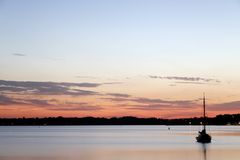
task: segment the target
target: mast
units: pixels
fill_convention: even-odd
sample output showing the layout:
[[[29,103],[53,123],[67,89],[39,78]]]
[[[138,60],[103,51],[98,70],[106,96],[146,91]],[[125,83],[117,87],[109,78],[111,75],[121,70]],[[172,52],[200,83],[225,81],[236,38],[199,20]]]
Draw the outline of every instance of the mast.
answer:
[[[197,138],[196,136],[197,142],[205,144],[203,143],[211,143],[211,137],[210,135],[206,133],[206,121],[207,123],[206,118],[206,102],[205,93],[203,93],[203,115],[202,120],[203,124],[202,122],[203,127],[202,131],[199,131],[199,134]]]
[[[205,94],[204,92],[203,99],[203,116],[204,120],[203,118],[204,131],[206,128],[206,113],[205,104],[206,106],[205,101]]]

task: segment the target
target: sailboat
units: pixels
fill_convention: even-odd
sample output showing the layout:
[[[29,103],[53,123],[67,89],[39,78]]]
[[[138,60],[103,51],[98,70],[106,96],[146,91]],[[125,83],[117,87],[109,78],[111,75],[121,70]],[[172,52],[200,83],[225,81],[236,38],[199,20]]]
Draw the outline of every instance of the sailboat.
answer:
[[[211,137],[210,135],[206,133],[206,110],[205,99],[205,95],[204,93],[203,100],[203,130],[198,132],[200,133],[199,134],[196,138],[197,142],[202,143],[211,143]]]

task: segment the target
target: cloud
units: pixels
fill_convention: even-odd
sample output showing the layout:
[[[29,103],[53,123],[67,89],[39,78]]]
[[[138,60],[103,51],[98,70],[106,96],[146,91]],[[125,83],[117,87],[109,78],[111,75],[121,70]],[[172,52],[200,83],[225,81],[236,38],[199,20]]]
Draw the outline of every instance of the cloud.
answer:
[[[135,98],[130,100],[133,102],[137,102],[139,104],[131,105],[130,106],[128,109],[146,110],[170,110],[168,109],[174,110],[185,109],[189,109],[197,106],[197,100],[165,100],[159,99],[141,98]]]
[[[96,83],[77,83],[57,82],[43,82],[23,81],[10,81],[0,80],[0,91],[3,93],[8,93],[10,92],[18,94],[25,94],[44,95],[69,95],[78,96],[91,95],[95,95],[100,94],[94,91],[85,90],[79,89],[82,88],[95,88],[104,84]]]
[[[146,110],[144,111],[151,110],[170,110],[174,111],[175,110],[190,109],[194,107],[195,106],[184,106],[183,104],[183,106],[168,104],[147,104],[143,105],[129,105],[131,106],[126,109],[137,110]]]
[[[53,106],[55,105],[49,102],[53,102],[48,100],[33,99],[25,99],[23,100],[25,103],[26,104],[37,106]]]
[[[149,75],[149,78],[156,79],[160,79],[165,80],[163,79],[170,80],[176,80],[180,81],[193,82],[203,82],[208,83],[212,82],[216,83],[220,83],[220,81],[216,79],[205,78],[199,77],[189,77],[173,76],[159,76]]]
[[[0,105],[27,105],[42,106],[49,106],[54,105],[48,102],[53,102],[53,100],[45,100],[35,99],[19,98],[10,97],[5,95],[0,95]]]
[[[100,95],[100,93],[94,91],[84,90],[76,89],[72,89],[71,95],[70,93],[69,95],[83,96],[86,95]]]
[[[147,105],[129,105],[131,106],[126,108],[132,110],[146,110],[144,111],[149,110],[159,110],[166,109],[167,106],[168,110],[170,106],[171,108],[171,105],[156,104],[155,105],[153,104],[149,104]]]
[[[132,100],[132,101],[140,103],[165,103],[169,101],[165,101],[161,99],[157,99],[143,98],[136,98]]]
[[[103,107],[95,105],[89,105],[88,103],[80,102],[65,102],[67,103],[63,103],[65,104],[61,106],[48,108],[49,110],[62,111],[93,111],[105,109]]]
[[[127,94],[120,94],[116,93],[102,94],[98,92],[90,90],[88,89],[94,89],[102,85],[106,85],[119,84],[119,82],[101,83],[80,83],[58,82],[47,82],[25,81],[14,81],[0,80],[0,106],[8,106],[12,105],[25,106],[43,108],[48,110],[63,111],[93,111],[105,109],[103,107],[93,104],[89,104],[84,102],[63,102],[63,99],[58,97],[63,95],[78,96],[94,96],[92,95],[99,96],[115,96],[128,97]],[[49,99],[45,96],[53,96],[57,99]],[[78,100],[75,98],[76,101]]]
[[[218,104],[214,104],[209,106],[208,109],[214,111],[227,111],[236,110],[240,111],[240,101],[233,101],[231,102],[227,102]]]
[[[127,109],[147,110],[165,109],[169,109],[169,107],[174,108],[189,108],[197,106],[197,100],[169,100],[155,99],[139,97],[125,96],[126,97],[117,96],[117,97],[113,95],[113,97],[102,98],[102,99],[109,100],[114,102],[123,103],[136,103],[133,105],[124,105],[124,107],[128,107]]]
[[[22,57],[27,55],[20,53],[14,53],[11,55],[17,56],[21,56]]]
[[[100,93],[93,91],[82,89],[83,88],[94,88],[98,87],[102,85],[110,85],[119,84],[120,82],[99,83],[80,83],[60,82],[46,82],[26,81],[12,81],[0,80],[0,92],[5,93],[9,93],[24,94],[45,95],[71,95],[75,96],[94,95],[99,95]]]
[[[128,94],[116,93],[107,93],[106,95],[112,96],[115,97],[123,97],[124,98],[132,96]]]
[[[0,105],[9,105],[18,104],[21,102],[18,102],[15,100],[9,97],[4,95],[0,95]]]
[[[113,85],[118,84],[122,84],[124,82],[105,82],[107,83],[103,83],[101,84],[108,85]]]
[[[183,81],[181,82],[174,82],[177,84],[201,84],[199,85],[203,84],[207,84],[206,83],[200,82],[191,82],[187,81]]]
[[[62,102],[55,99],[49,99],[51,100],[43,99],[37,99],[21,98],[17,98],[11,97],[4,95],[0,95],[0,105],[6,105],[4,106],[12,105],[16,105],[23,106],[21,105],[28,106],[33,106],[47,109],[47,110],[66,111],[86,111],[101,110],[105,108],[95,105],[89,105],[88,103],[82,102]]]
[[[127,102],[132,101],[132,99],[124,97],[106,97],[104,98],[100,98],[102,99],[111,101],[116,102]]]

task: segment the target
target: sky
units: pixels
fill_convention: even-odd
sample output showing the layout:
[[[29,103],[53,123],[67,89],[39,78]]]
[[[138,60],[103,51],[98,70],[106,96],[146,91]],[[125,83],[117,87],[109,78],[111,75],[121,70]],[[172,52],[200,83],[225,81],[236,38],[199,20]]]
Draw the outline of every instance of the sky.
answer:
[[[27,0],[0,0],[0,110],[0,117],[47,117],[51,116],[80,117],[90,116],[99,117],[115,117],[126,116],[172,118],[191,117],[201,117],[203,92],[206,95],[208,117],[220,114],[240,112],[240,75],[238,74],[240,54],[240,0],[167,0],[66,0],[39,0],[35,1]]]

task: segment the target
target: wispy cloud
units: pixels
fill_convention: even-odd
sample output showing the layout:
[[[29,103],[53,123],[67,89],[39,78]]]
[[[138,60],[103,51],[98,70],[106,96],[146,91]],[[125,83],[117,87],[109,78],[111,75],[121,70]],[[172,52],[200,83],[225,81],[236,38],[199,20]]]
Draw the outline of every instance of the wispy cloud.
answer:
[[[105,82],[107,83],[102,83],[102,85],[114,85],[123,84],[123,82]]]
[[[9,105],[18,104],[21,102],[19,102],[14,99],[7,96],[1,94],[0,97],[0,105]]]
[[[178,76],[161,76],[149,75],[149,78],[155,79],[170,80],[175,80],[183,82],[193,83],[194,82],[196,84],[210,83],[211,82],[216,83],[220,83],[221,81],[216,79],[206,78],[198,77],[194,77]]]
[[[23,98],[16,98],[12,96],[9,96],[1,94],[0,97],[0,105],[26,105],[43,106],[54,106],[54,104],[50,103],[54,101],[52,100],[37,99]],[[57,101],[56,99],[55,102]]]
[[[240,111],[240,101],[234,101],[230,102],[226,102],[217,104],[210,105],[208,108],[210,109],[208,110],[217,111],[233,111],[231,110],[236,111],[236,110]]]
[[[0,80],[0,91],[3,93],[7,93],[12,92],[18,94],[26,94],[45,95],[71,95],[75,96],[92,95],[96,95],[100,93],[93,91],[80,89],[83,88],[95,88],[104,84],[99,83],[77,83],[57,82],[43,82],[23,81],[10,81]]]
[[[62,102],[55,99],[49,99],[51,100],[44,99],[18,98],[11,97],[4,95],[0,95],[0,105],[8,106],[10,105],[27,106],[31,106],[43,108],[48,110],[65,111],[89,111],[100,110],[104,109],[103,107],[95,105],[91,105],[87,103],[83,102]]]
[[[26,56],[26,54],[20,53],[12,53],[12,55],[17,56],[22,56],[20,57]]]
[[[96,105],[91,105],[87,103],[81,102],[65,102],[65,103],[61,105],[56,107],[52,107],[48,108],[49,110],[62,111],[93,111],[105,109],[103,107]]]
[[[150,110],[148,111],[155,110],[170,110],[174,111],[177,110],[184,110],[182,109],[186,110],[194,108],[194,106],[184,106],[184,105],[182,106],[170,104],[146,104],[144,105],[131,105],[128,107],[127,108],[127,109],[134,110],[146,110],[144,111]]]
[[[177,108],[181,109],[182,108],[188,108],[195,107],[198,105],[197,100],[169,100],[155,99],[139,97],[133,97],[129,95],[123,96],[118,96],[112,95],[112,97],[106,97],[101,99],[103,99],[111,101],[118,103],[126,103],[124,104],[131,103],[136,103],[134,104],[125,105],[123,106],[128,108],[126,109],[143,110],[153,110],[162,109]]]
[[[120,97],[127,98],[125,97],[130,97],[132,96],[128,94],[116,93],[107,93],[106,95],[112,96],[115,97]]]
[[[146,105],[128,105],[130,106],[126,108],[132,110],[143,110],[147,111],[154,110],[162,110],[168,108],[168,110],[170,106],[171,108],[171,105],[161,104],[150,104]]]
[[[177,81],[179,82],[175,82],[173,83],[180,84],[201,84],[199,85],[203,84],[207,84],[204,82],[196,82],[182,81],[181,82]]]

